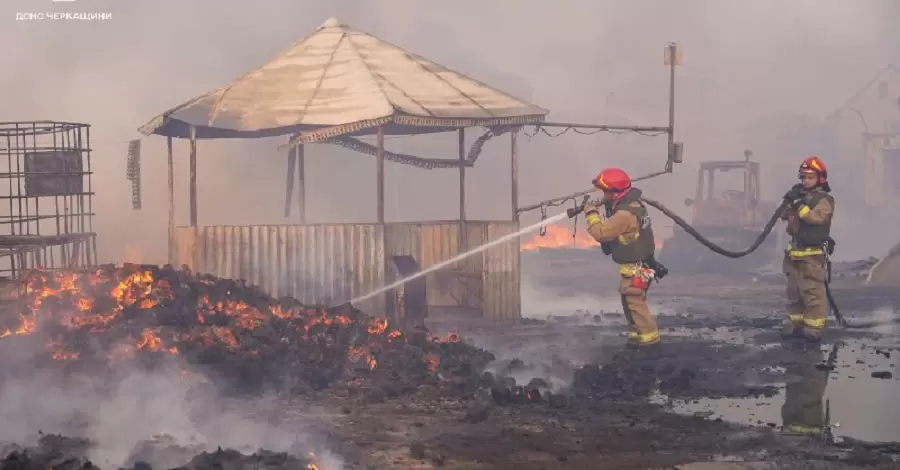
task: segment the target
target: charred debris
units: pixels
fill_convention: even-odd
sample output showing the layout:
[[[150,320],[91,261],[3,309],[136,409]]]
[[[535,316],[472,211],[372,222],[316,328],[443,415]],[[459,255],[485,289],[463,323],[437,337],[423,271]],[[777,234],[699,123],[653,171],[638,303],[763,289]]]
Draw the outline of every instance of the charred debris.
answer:
[[[387,319],[368,316],[349,305],[333,308],[301,305],[293,298],[275,299],[242,281],[228,280],[166,267],[127,264],[121,267],[109,265],[87,271],[33,271],[25,277],[17,312],[0,318],[0,347],[37,348],[36,364],[24,364],[13,373],[27,374],[36,367],[57,369],[66,373],[113,373],[138,366],[149,369],[182,363],[214,383],[219,388],[252,395],[267,389],[298,395],[345,386],[352,391],[390,397],[410,393],[424,385],[450,385],[461,391],[472,391],[479,385],[484,366],[495,358],[489,353],[466,344],[454,333],[438,338],[423,330],[400,332]]]

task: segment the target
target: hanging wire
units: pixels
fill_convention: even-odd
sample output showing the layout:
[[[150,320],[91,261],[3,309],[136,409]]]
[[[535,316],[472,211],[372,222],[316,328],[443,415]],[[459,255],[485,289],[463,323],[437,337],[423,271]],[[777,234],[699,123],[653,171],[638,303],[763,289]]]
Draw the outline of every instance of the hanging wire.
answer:
[[[645,136],[652,137],[668,134],[666,130],[655,131],[651,131],[635,129],[619,129],[599,128],[588,131],[582,130],[575,126],[567,127],[556,133],[552,133],[540,125],[536,125],[534,132],[530,134],[526,131],[522,131],[528,138],[532,138],[540,134],[553,138],[561,136],[571,131],[580,135],[594,135],[603,132],[618,135],[633,133]]]
[[[572,243],[574,247],[577,242],[577,225],[579,214],[576,214],[572,219]],[[573,198],[573,209],[578,210],[578,202]]]
[[[547,206],[541,206],[541,221],[543,221],[547,219]],[[542,225],[538,235],[542,237],[546,235],[547,231],[546,225]]]

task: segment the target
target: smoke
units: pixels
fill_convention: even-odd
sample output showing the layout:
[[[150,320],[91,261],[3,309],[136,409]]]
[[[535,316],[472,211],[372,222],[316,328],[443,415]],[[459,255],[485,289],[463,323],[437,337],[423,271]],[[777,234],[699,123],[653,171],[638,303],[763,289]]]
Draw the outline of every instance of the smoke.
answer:
[[[893,306],[886,305],[873,309],[871,317],[871,321],[881,324],[873,329],[874,332],[887,337],[896,337],[900,332],[900,323],[897,323],[897,313]]]
[[[250,400],[228,399],[219,395],[202,375],[179,364],[174,363],[157,370],[141,370],[131,366],[112,378],[105,376],[80,376],[63,379],[59,374],[37,369],[27,377],[6,380],[0,387],[0,417],[5,425],[0,430],[0,442],[29,442],[38,432],[57,433],[87,438],[96,444],[88,457],[102,468],[113,468],[125,464],[131,465],[136,456],[157,468],[169,468],[185,464],[193,456],[204,451],[214,451],[219,447],[236,449],[247,454],[263,449],[307,457],[317,442],[309,421],[316,418],[298,407],[294,415],[283,414],[284,405],[271,396]],[[335,470],[343,468],[340,458],[328,452],[315,451],[316,460],[322,469]],[[147,452],[146,447],[155,443],[160,444],[155,452]]]
[[[621,300],[617,294],[609,293],[600,294],[600,285],[596,294],[582,292],[572,295],[564,295],[557,290],[545,287],[523,275],[522,284],[522,315],[527,318],[545,319],[549,316],[571,316],[579,314],[590,315],[623,311]]]
[[[685,144],[686,162],[671,176],[647,182],[644,189],[658,199],[678,201],[692,194],[697,161],[739,157],[744,148],[754,148],[768,174],[786,169],[803,154],[819,151],[824,141],[810,131],[801,146],[797,133],[778,132],[800,119],[819,129],[827,116],[897,55],[898,33],[891,23],[897,5],[889,0],[865,2],[806,0],[753,2],[694,0],[675,3],[572,0],[550,4],[534,0],[489,5],[472,0],[442,4],[390,0],[374,3],[357,1],[241,2],[234,0],[197,0],[174,8],[169,2],[125,2],[94,0],[61,3],[8,0],[0,4],[0,40],[13,46],[4,56],[2,120],[57,119],[91,123],[95,163],[95,213],[102,260],[124,258],[126,245],[140,246],[144,262],[163,261],[166,253],[166,180],[164,138],[143,138],[143,210],[131,211],[124,168],[127,140],[139,137],[134,129],[162,111],[229,82],[266,62],[331,16],[550,109],[553,121],[665,125],[667,118],[667,75],[661,49],[671,40],[684,47],[684,65],[678,70],[677,135]],[[254,141],[200,142],[198,166],[200,224],[294,223],[298,219],[282,217],[286,158],[276,148],[283,138]],[[638,174],[661,168],[665,157],[665,138],[601,134],[587,137],[570,133],[562,137],[523,139],[520,166],[520,197],[523,204],[583,189],[600,167],[616,165]],[[309,221],[371,221],[374,217],[374,159],[335,148],[313,145],[307,155]],[[456,215],[456,171],[421,170],[390,164],[387,170],[387,214],[388,220],[445,219]],[[468,171],[469,218],[509,218],[508,139],[489,143],[476,168]],[[454,135],[417,139],[389,139],[389,149],[444,157],[455,157]],[[176,142],[176,199],[178,224],[187,222],[187,142]],[[111,12],[110,21],[14,21],[16,12]],[[784,182],[764,177],[764,192],[777,200]],[[858,155],[835,155],[831,164],[852,166]],[[835,172],[834,187],[859,187]]]

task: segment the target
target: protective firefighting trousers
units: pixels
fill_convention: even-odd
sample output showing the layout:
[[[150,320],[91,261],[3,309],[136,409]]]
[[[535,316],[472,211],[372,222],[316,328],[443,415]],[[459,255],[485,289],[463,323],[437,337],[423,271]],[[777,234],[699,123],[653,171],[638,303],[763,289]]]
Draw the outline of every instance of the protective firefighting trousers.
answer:
[[[823,353],[818,350],[810,350],[799,354],[798,361],[787,366],[787,373],[797,379],[786,383],[785,402],[781,411],[784,432],[817,435],[821,434],[827,424],[825,421],[824,396],[826,390],[829,372],[826,368],[820,369],[815,365],[823,360]]]
[[[649,308],[647,301],[647,291],[652,280],[652,271],[647,270],[641,263],[621,265],[619,270],[621,277],[619,289],[624,313],[629,324],[628,341],[638,345],[648,345],[658,343],[660,338],[657,325],[654,317]]]
[[[814,330],[820,330],[825,327],[827,316],[827,298],[825,285],[827,273],[826,261],[823,250],[817,248],[797,250],[790,249],[786,252],[783,263],[783,271],[787,279],[787,309],[790,321],[796,326],[801,326]]]

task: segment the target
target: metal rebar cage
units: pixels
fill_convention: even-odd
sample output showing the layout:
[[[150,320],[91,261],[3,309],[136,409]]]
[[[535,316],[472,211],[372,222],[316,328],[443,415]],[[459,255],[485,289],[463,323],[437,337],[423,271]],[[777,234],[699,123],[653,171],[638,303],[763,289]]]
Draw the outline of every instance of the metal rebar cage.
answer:
[[[17,278],[25,271],[36,268],[51,269],[81,268],[97,265],[96,238],[92,225],[92,206],[90,128],[88,124],[51,121],[33,121],[29,122],[0,122],[0,160],[6,160],[5,168],[0,164],[0,212],[0,218],[0,277]]]

